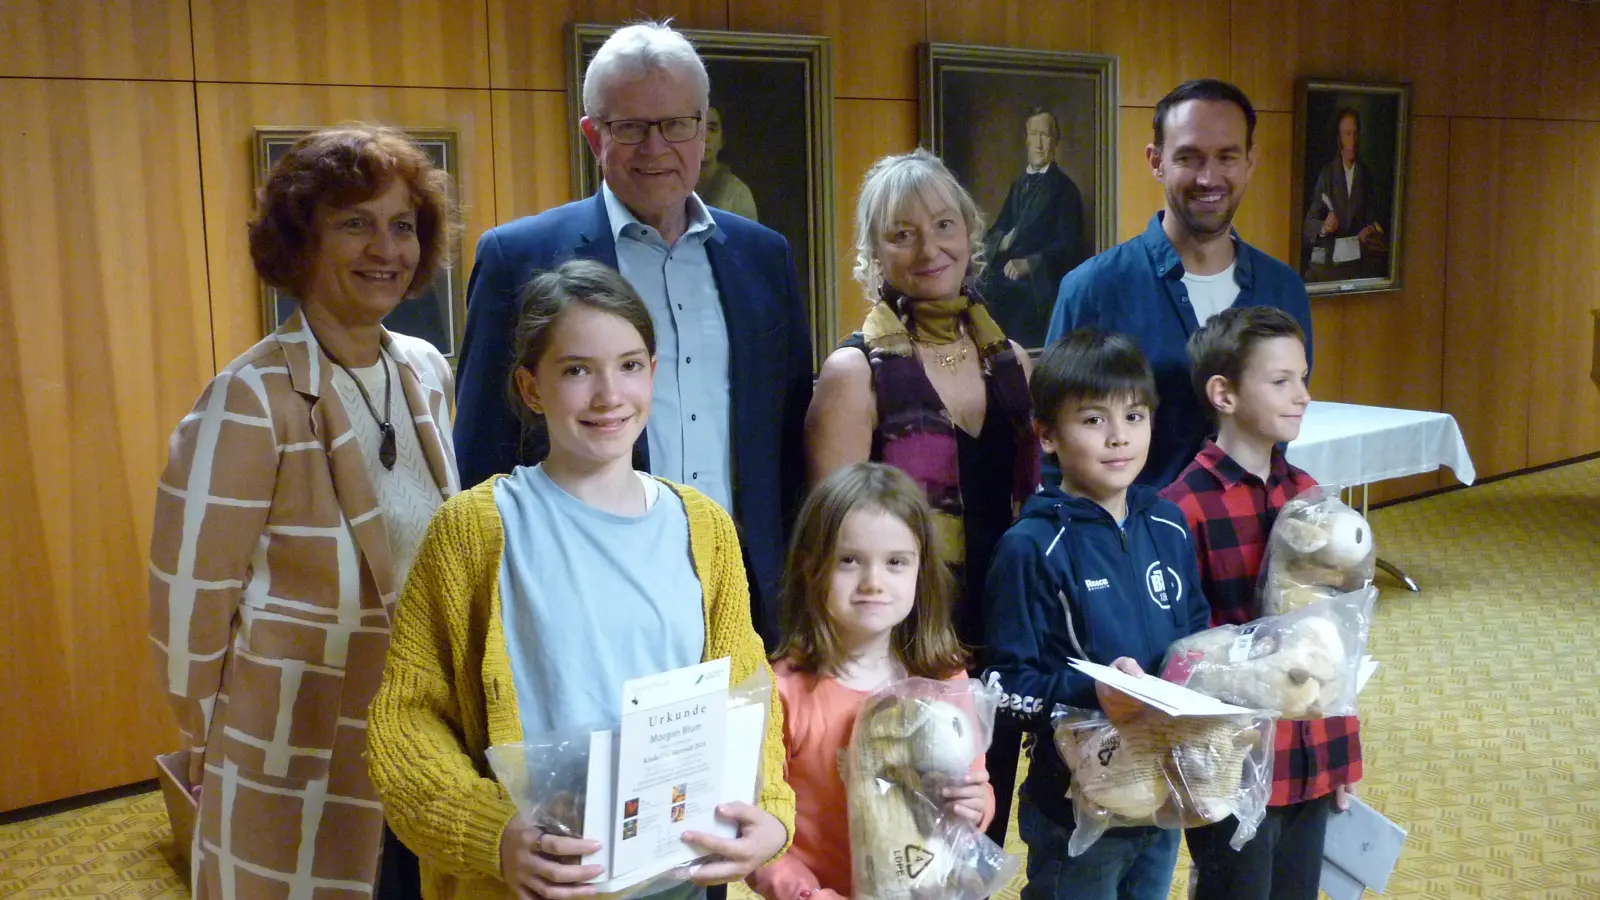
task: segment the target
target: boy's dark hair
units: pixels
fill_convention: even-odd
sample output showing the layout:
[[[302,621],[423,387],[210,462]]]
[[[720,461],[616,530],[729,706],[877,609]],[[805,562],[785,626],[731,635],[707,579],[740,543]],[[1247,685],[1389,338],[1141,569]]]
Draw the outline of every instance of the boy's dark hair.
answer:
[[[1238,106],[1244,114],[1247,124],[1246,151],[1253,147],[1253,136],[1257,120],[1256,112],[1245,93],[1235,85],[1215,78],[1205,78],[1187,81],[1175,88],[1157,103],[1153,118],[1153,143],[1158,150],[1164,146],[1166,118],[1175,107],[1190,100],[1230,102]]]
[[[1278,308],[1266,306],[1231,307],[1217,314],[1188,339],[1187,349],[1191,365],[1191,379],[1203,407],[1215,422],[1216,412],[1209,399],[1206,386],[1212,377],[1220,375],[1233,385],[1238,384],[1250,356],[1261,342],[1272,338],[1290,337],[1304,344],[1304,332],[1296,319]]]
[[[1125,335],[1092,329],[1079,329],[1064,336],[1045,350],[1035,365],[1030,381],[1030,392],[1035,419],[1048,427],[1054,426],[1065,403],[1129,397],[1155,411],[1158,398],[1153,372],[1145,356],[1132,339]]]

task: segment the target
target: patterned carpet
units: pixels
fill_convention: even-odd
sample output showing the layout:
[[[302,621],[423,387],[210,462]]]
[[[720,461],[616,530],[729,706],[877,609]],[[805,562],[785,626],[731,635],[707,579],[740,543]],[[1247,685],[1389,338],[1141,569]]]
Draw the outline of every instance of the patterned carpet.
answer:
[[[1371,518],[1383,555],[1421,582],[1423,593],[1413,595],[1385,579],[1370,650],[1383,664],[1362,698],[1367,777],[1362,795],[1411,832],[1386,896],[1408,900],[1600,898],[1600,633],[1600,460],[1592,460],[1374,511]],[[189,896],[169,864],[173,847],[160,796],[154,792],[0,828],[0,897],[89,897],[178,898]],[[1180,897],[1187,865],[1181,862],[1172,897]],[[998,896],[1015,900],[1021,878]],[[1025,848],[1013,837],[1009,849],[1021,856]]]

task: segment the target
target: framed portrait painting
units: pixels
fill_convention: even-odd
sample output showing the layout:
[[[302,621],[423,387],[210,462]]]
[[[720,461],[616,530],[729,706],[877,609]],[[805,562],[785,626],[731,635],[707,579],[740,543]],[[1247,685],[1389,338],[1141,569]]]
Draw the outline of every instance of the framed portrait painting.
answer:
[[[696,192],[707,205],[752,219],[785,235],[794,255],[800,290],[808,306],[816,366],[835,343],[836,298],[833,195],[832,102],[830,47],[827,37],[696,30],[683,30],[705,63],[710,79],[710,107],[702,124],[706,148]],[[572,23],[568,29],[568,102],[574,199],[591,196],[601,184],[600,168],[578,125],[583,114],[582,79],[589,62],[616,26]]]
[[[1116,243],[1117,60],[1111,56],[934,43],[921,46],[921,142],[938,154],[974,197],[987,222],[984,244],[985,267],[977,287],[1005,334],[1031,350],[1042,348],[1061,278],[1088,257]]]
[[[1385,84],[1303,79],[1298,86],[1294,196],[1291,245],[1298,252],[1298,267],[1312,295],[1393,290],[1401,285],[1402,217],[1406,172],[1410,85]]]
[[[466,278],[453,267],[441,269],[430,286],[417,296],[406,299],[385,318],[383,324],[390,330],[429,341],[455,367],[464,330],[466,303]],[[447,173],[450,195],[459,200],[461,179],[457,134],[454,130],[432,129],[402,129],[428,154],[434,164]],[[297,140],[318,127],[257,127],[255,131],[255,172],[257,190],[261,187],[272,167]],[[294,311],[297,301],[292,295],[262,283],[262,322],[265,333],[270,333],[282,324]],[[451,238],[450,259],[458,264],[462,260],[459,230]]]

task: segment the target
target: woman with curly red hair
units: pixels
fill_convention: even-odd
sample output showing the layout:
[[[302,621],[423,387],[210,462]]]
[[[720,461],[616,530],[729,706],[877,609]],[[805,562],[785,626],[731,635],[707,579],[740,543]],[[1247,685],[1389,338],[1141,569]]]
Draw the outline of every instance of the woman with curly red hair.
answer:
[[[442,355],[426,341],[388,332],[381,323],[403,300],[424,290],[447,260],[452,213],[443,174],[402,131],[358,125],[320,131],[297,141],[267,177],[250,230],[251,256],[262,279],[300,299],[288,321],[218,373],[174,432],[157,495],[150,568],[151,634],[160,674],[189,750],[188,780],[198,789],[200,810],[192,852],[195,897],[368,896],[374,891],[384,819],[364,761],[367,709],[381,677],[395,600],[433,511],[459,488],[451,436],[454,379]]]

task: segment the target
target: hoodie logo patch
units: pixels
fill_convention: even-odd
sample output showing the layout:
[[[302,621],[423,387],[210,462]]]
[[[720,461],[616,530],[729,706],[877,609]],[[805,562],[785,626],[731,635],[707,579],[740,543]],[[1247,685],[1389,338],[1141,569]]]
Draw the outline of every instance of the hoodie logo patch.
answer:
[[[1093,591],[1107,589],[1110,587],[1109,578],[1101,578],[1099,579],[1086,579],[1084,583],[1087,591]]]
[[[1183,594],[1181,579],[1173,569],[1158,561],[1148,566],[1145,577],[1150,598],[1162,610],[1170,610],[1173,604],[1181,602]]]

